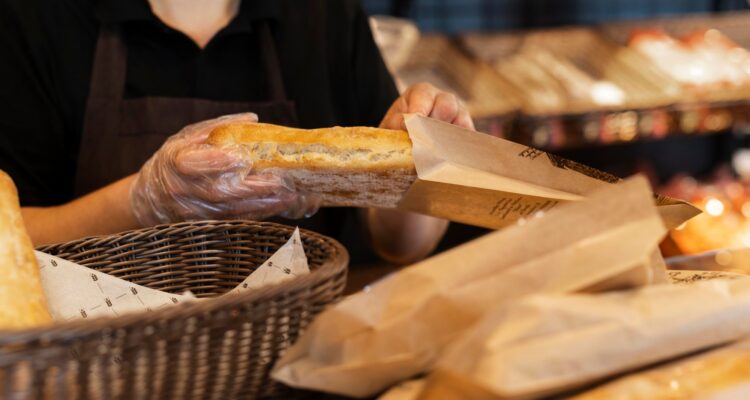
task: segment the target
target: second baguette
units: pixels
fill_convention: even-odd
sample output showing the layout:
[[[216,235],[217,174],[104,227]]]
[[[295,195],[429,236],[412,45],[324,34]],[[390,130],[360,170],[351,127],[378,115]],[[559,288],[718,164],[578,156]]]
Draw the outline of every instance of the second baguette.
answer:
[[[13,329],[31,328],[51,323],[51,317],[48,311],[45,295],[41,284],[39,268],[33,250],[32,242],[28,235],[22,218],[16,189],[10,177],[0,170],[0,330]]]
[[[280,172],[291,179],[298,190],[317,195],[322,201],[322,206],[338,206],[391,208],[395,206],[417,177],[411,151],[412,145],[407,132],[403,131],[363,127],[338,127],[307,130],[260,123],[228,124],[216,129],[209,136],[208,143],[217,146],[241,146],[253,164],[254,171],[263,172]]]

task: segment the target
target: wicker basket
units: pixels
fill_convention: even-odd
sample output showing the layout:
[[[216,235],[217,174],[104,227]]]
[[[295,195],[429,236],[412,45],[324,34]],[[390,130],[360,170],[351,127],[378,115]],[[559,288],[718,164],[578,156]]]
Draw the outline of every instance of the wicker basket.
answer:
[[[147,313],[59,324],[46,329],[0,334],[0,396],[5,399],[26,398],[180,399],[289,398],[289,391],[269,379],[269,371],[279,356],[300,334],[317,314],[341,296],[345,285],[348,255],[343,247],[334,240],[309,231],[301,231],[302,239],[312,273],[280,284],[235,296],[228,296]],[[239,221],[225,222],[208,221],[159,226],[111,236],[91,238],[44,247],[40,250],[151,288],[177,293],[190,289],[197,297],[212,297],[232,289],[287,241],[294,229],[279,224]]]

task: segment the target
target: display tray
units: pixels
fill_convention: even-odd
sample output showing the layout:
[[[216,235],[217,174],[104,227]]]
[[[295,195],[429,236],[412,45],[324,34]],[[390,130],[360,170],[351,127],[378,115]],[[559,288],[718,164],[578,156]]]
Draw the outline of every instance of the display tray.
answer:
[[[668,33],[677,37],[686,35],[696,30],[703,29],[718,29],[738,44],[746,48],[750,48],[750,30],[747,25],[750,20],[750,11],[735,11],[731,13],[708,15],[704,14],[684,15],[677,18],[658,18],[611,23],[600,25],[597,29],[620,44],[626,44],[632,31],[640,29],[658,27]]]
[[[579,27],[494,33],[472,33],[459,36],[456,44],[476,62],[471,68],[487,68],[511,87],[512,95],[518,99],[520,110],[510,122],[506,113],[496,121],[490,113],[481,114],[480,129],[511,140],[551,150],[644,140],[658,139],[671,135],[710,134],[735,129],[747,130],[750,111],[750,80],[746,86],[735,86],[722,83],[700,86],[679,81],[672,71],[652,59],[640,49],[629,45],[630,36],[639,31],[659,31],[677,40],[689,34],[713,29],[732,43],[744,47],[740,53],[750,47],[750,12],[714,16],[698,15],[685,18],[671,18],[631,21],[587,28]],[[433,52],[444,64],[452,64],[452,57]],[[431,80],[430,76],[421,75],[422,79]],[[429,53],[429,46],[422,50]]]
[[[506,80],[512,83],[522,95],[524,115],[541,116],[662,107],[677,103],[682,96],[680,85],[652,66],[636,52],[608,40],[594,30],[586,28],[567,28],[508,34],[472,34],[461,37],[461,41],[472,56],[494,67],[495,71]]]
[[[511,140],[551,150],[586,147],[593,145],[657,139],[676,134],[709,134],[747,125],[750,92],[723,87],[711,92],[709,97],[686,86],[671,77],[641,53],[627,46],[630,35],[640,29],[664,26],[665,32],[676,35],[715,25],[735,42],[743,46],[750,43],[750,37],[740,25],[750,19],[749,13],[738,16],[716,18],[696,17],[686,22],[670,19],[632,22],[589,28],[578,27],[503,33],[472,33],[461,36],[458,41],[472,57],[488,65],[521,94],[522,112],[510,128],[505,130],[505,137]]]
[[[733,82],[711,83],[711,78],[726,72],[726,65],[731,65],[738,54],[721,47],[728,45],[722,40],[730,40],[732,46],[736,45],[741,47],[733,50],[745,53],[745,76],[750,66],[750,55],[746,52],[750,45],[750,31],[747,27],[750,20],[750,12],[736,12],[729,14],[706,15],[702,14],[683,16],[679,18],[661,18],[613,23],[602,25],[597,28],[601,35],[624,47],[633,47],[632,41],[639,35],[665,34],[664,37],[674,41],[678,51],[688,50],[693,58],[683,59],[676,58],[665,63],[668,69],[675,69],[688,62],[696,62],[689,67],[698,70],[690,71],[696,74],[697,84],[683,84],[683,97],[681,102],[721,102],[748,101],[750,97],[750,80],[746,76],[742,83]],[[676,54],[667,54],[673,48],[661,46],[659,50],[660,56],[666,60]],[[725,53],[704,54],[714,50],[728,51]],[[706,75],[708,82],[700,77],[701,73]],[[700,45],[696,48],[691,47],[691,42]],[[705,72],[700,70],[706,68]]]

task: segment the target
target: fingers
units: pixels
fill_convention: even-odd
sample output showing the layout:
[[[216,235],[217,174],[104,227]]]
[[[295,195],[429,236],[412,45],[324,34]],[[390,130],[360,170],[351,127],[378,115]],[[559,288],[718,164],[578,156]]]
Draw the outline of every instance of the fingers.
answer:
[[[199,146],[188,147],[178,150],[175,155],[173,160],[175,168],[178,173],[189,177],[210,176],[225,173],[231,171],[245,170],[250,168],[249,163],[244,162],[241,158],[225,150],[209,146]]]
[[[405,130],[406,128],[403,116],[408,110],[408,105],[405,96],[400,96],[391,106],[380,124],[381,128],[398,130],[399,129]]]
[[[275,197],[256,200],[257,201],[240,202],[232,204],[226,212],[227,217],[236,218],[263,219],[275,216],[281,216],[292,219],[296,219],[313,215],[319,208],[319,202],[316,198],[307,196],[293,192],[285,192]]]
[[[260,174],[247,174],[247,171],[237,170],[233,171],[228,170],[219,174],[200,176],[186,176],[165,171],[161,180],[169,195],[174,198],[194,199],[197,204],[216,205],[245,201],[252,201],[260,199],[270,199],[279,197],[288,193],[295,193],[294,185],[282,177],[270,173]]]
[[[280,215],[286,218],[295,219],[306,217],[310,217],[316,213],[321,207],[321,199],[314,195],[295,192],[293,196],[289,196],[282,198],[286,203],[286,208],[278,215]]]
[[[429,116],[438,120],[448,122],[453,122],[458,116],[460,110],[460,106],[457,98],[452,94],[441,92],[436,97],[431,111]]]
[[[451,123],[458,126],[471,130],[475,130],[475,126],[468,110],[464,106],[460,105],[459,111],[457,115]],[[459,104],[461,103],[459,99]]]
[[[380,125],[380,128],[398,130],[406,130],[405,120],[404,119],[404,113],[390,113],[386,115]]]
[[[255,178],[244,178],[242,173],[229,172],[221,176],[192,179],[185,179],[185,177],[175,177],[166,185],[171,197],[177,198],[194,199],[199,205],[218,205],[241,201],[246,201],[272,197],[289,190],[282,182],[277,182]]]
[[[390,129],[406,129],[404,118],[404,114],[412,113],[424,116],[429,116],[432,112],[437,97],[440,93],[435,87],[427,83],[419,83],[410,87],[396,100],[387,113],[379,127]]]
[[[404,94],[408,106],[407,113],[414,113],[424,116],[428,116],[432,113],[436,99],[440,91],[429,83],[419,83],[409,88],[409,90]]]
[[[469,129],[474,130],[474,124],[467,109],[457,96],[440,90],[428,83],[419,83],[408,88],[391,107],[381,123],[381,128],[396,129],[405,129],[404,114],[411,113],[426,116]]]
[[[279,215],[288,218],[300,218],[313,215],[319,208],[319,202],[317,198],[308,196],[293,191],[283,190],[265,197],[247,198],[240,198],[230,201],[226,199],[222,202],[201,203],[194,198],[187,199],[177,211],[183,219],[210,218],[231,218],[264,219]]]
[[[257,123],[257,115],[250,113],[245,113],[225,116],[199,123],[186,128],[184,136],[178,135],[174,140],[170,140],[165,146],[168,153],[172,155],[174,165],[178,172],[190,176],[203,176],[220,173],[230,170],[250,169],[249,161],[243,161],[243,152],[225,148],[221,149],[204,144],[210,133],[219,126],[231,123]]]

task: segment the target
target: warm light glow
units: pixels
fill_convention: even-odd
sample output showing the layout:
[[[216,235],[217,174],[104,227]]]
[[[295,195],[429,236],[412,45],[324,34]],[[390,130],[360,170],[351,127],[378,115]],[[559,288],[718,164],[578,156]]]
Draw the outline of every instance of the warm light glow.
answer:
[[[596,81],[591,88],[591,95],[592,99],[596,104],[603,105],[622,105],[625,101],[625,93],[621,88],[611,82],[603,81]]]
[[[742,204],[741,211],[742,215],[746,218],[750,218],[750,202],[746,202]]]
[[[729,251],[725,250],[722,250],[716,253],[714,258],[716,263],[721,266],[728,266],[732,261],[732,255]]]
[[[746,149],[739,149],[732,157],[732,165],[739,175],[743,178],[750,177],[750,150]]]
[[[714,216],[721,216],[724,212],[724,205],[719,199],[712,198],[707,201],[705,206],[705,210],[709,215]]]
[[[687,227],[687,222],[685,222],[679,225],[679,226],[674,229],[680,231],[684,229],[685,229],[686,225]]]

